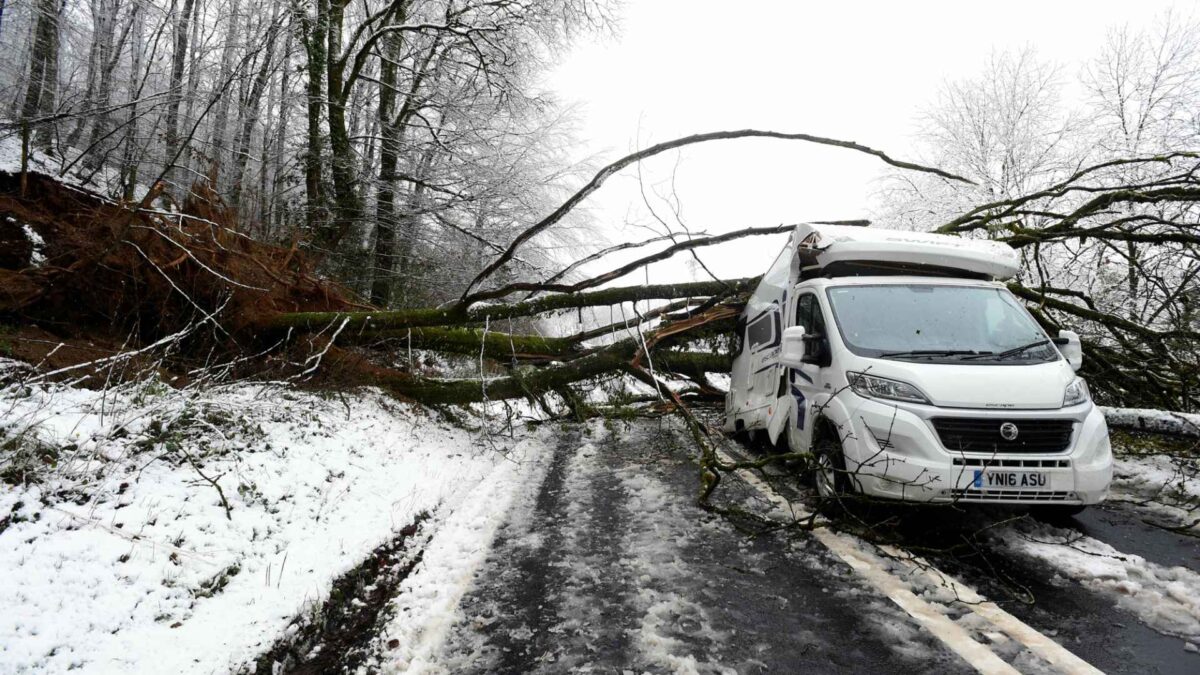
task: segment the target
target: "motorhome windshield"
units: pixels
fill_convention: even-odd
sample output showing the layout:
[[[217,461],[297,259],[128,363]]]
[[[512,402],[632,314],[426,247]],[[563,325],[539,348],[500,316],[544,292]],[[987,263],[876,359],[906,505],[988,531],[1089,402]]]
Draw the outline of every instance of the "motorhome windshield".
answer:
[[[921,284],[831,286],[828,295],[836,323],[847,346],[859,356],[919,361],[1001,364],[1041,363],[1059,358],[1058,353],[1045,334],[1007,290],[987,287]]]

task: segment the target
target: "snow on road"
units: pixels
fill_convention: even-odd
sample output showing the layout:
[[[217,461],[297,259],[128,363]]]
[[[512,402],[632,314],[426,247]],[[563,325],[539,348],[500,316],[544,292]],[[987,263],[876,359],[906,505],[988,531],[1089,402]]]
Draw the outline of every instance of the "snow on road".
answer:
[[[10,388],[0,391],[0,427],[11,471],[24,452],[27,484],[0,483],[0,659],[0,672],[177,673],[227,672],[261,653],[283,634],[294,617],[325,598],[332,580],[424,511],[434,513],[433,524],[448,527],[489,512],[521,483],[522,460],[540,453],[538,438],[498,439],[499,448],[479,443],[477,435],[445,424],[374,393],[327,397],[275,387],[247,385],[182,391],[147,383],[101,392],[54,385]],[[430,549],[429,562],[469,555],[470,547],[490,539],[487,529],[470,532],[456,550]],[[213,482],[219,485],[230,509],[228,516]]]
[[[820,547],[785,536],[751,539],[723,519],[695,508],[697,481],[684,436],[670,425],[638,422],[606,428],[595,423],[563,434],[544,478],[516,501],[464,598],[453,627],[435,658],[408,672],[469,673],[514,672],[623,672],[712,673],[792,671],[852,672],[898,664],[957,672],[964,668],[927,633],[907,626],[906,615],[849,578]],[[401,657],[392,662],[397,671],[411,665]]]
[[[1021,523],[997,530],[997,536],[1004,545],[1019,553],[1035,559],[1065,577],[1111,597],[1117,605],[1130,611],[1152,628],[1163,633],[1180,637],[1193,644],[1200,645],[1200,574],[1181,566],[1167,567],[1150,562],[1139,556],[1119,551],[1105,543],[1071,530],[1043,523]]]
[[[506,461],[498,463],[486,480],[479,481],[472,487],[470,497],[455,509],[443,509],[427,528],[432,534],[422,554],[422,561],[401,585],[389,609],[392,618],[376,638],[375,650],[388,652],[387,672],[421,673],[429,670],[454,621],[463,619],[459,604],[488,553],[497,529],[509,517],[513,502],[529,495],[524,486],[538,484],[544,475],[547,450],[539,440],[528,437],[506,453]]]

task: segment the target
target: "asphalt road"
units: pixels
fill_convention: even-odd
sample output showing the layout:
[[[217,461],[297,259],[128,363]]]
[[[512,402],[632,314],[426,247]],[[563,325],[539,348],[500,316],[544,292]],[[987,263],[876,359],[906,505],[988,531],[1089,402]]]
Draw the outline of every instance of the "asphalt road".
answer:
[[[848,528],[869,524],[902,551],[919,553],[937,572],[949,575],[988,598],[1006,623],[990,624],[976,608],[916,582],[859,535],[840,535],[841,555],[825,540],[797,527],[751,536],[738,521],[707,513],[694,506],[698,473],[688,445],[669,423],[642,422],[565,429],[543,482],[514,508],[460,607],[462,615],[443,648],[442,663],[451,672],[701,672],[1095,672],[1085,666],[1113,673],[1200,673],[1200,656],[1185,649],[1185,640],[1154,629],[1104,591],[998,544],[989,533],[1022,517],[1020,510],[997,508],[965,510],[870,507],[838,516]],[[1132,506],[1108,505],[1056,524],[1160,565],[1199,569],[1198,540],[1144,525]],[[766,481],[726,479],[719,494],[722,503],[765,511],[782,497],[803,508],[812,493],[783,470]],[[728,453],[746,455],[749,448],[731,445]],[[1062,666],[1077,657],[1082,666]]]

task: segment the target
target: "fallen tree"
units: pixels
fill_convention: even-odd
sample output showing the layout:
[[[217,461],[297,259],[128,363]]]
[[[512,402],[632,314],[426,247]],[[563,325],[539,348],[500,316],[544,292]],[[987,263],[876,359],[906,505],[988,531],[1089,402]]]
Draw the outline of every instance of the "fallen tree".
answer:
[[[359,303],[346,288],[316,274],[298,239],[287,246],[271,245],[246,236],[234,213],[204,181],[195,185],[181,205],[153,189],[135,203],[115,201],[34,173],[0,174],[0,239],[9,245],[0,261],[0,310],[8,353],[56,375],[107,382],[118,367],[153,364],[178,382],[195,368],[218,361],[230,363],[233,374],[299,377],[317,384],[374,384],[403,397],[437,404],[524,397],[536,399],[552,392],[570,399],[570,385],[622,372],[637,378],[643,370],[693,380],[699,393],[715,395],[704,374],[729,368],[726,356],[688,349],[689,344],[727,334],[754,279],[713,280],[689,283],[609,286],[632,272],[675,255],[741,238],[786,232],[791,225],[750,228],[709,236],[669,236],[659,249],[597,275],[581,276],[576,269],[585,262],[600,264],[610,254],[655,243],[641,242],[611,247],[573,262],[542,280],[521,280],[489,287],[488,280],[515,258],[521,245],[553,226],[620,169],[661,153],[699,143],[746,138],[768,138],[840,147],[874,156],[887,164],[961,180],[938,169],[907,163],[860,144],[804,134],[741,130],[688,136],[637,151],[605,167],[548,216],[518,233],[468,286],[459,301],[440,307],[388,310]],[[479,377],[447,381],[397,363],[387,355],[413,348],[479,360]],[[537,317],[601,307],[628,308],[629,313],[607,325],[584,327],[572,335],[545,336],[529,330]]]
[[[966,179],[891,158],[865,146],[805,135],[747,130],[690,136],[634,153],[608,165],[550,215],[525,229],[485,267],[457,301],[438,307],[387,309],[368,306],[334,281],[316,275],[298,240],[282,247],[250,239],[214,191],[198,183],[183,204],[113,201],[37,174],[0,176],[0,302],[8,355],[72,376],[111,377],[113,363],[130,364],[119,354],[149,354],[153,346],[170,343],[169,358],[153,361],[177,379],[198,366],[224,360],[236,375],[297,377],[318,385],[376,385],[402,397],[435,405],[512,398],[573,397],[570,387],[602,377],[627,376],[653,387],[667,401],[663,377],[692,381],[698,394],[714,396],[705,374],[728,371],[728,357],[713,345],[727,337],[755,278],[620,286],[610,284],[669,257],[741,238],[787,232],[792,225],[745,228],[717,235],[672,234],[613,246],[575,260],[541,279],[487,284],[523,244],[554,225],[619,169],[666,150],[714,140],[762,137],[833,145],[876,156],[891,164],[960,183]],[[1197,372],[1196,278],[1200,273],[1193,205],[1199,192],[1194,153],[1178,153],[1121,162],[1167,168],[1135,184],[1108,173],[1112,163],[1084,169],[1057,186],[1021,198],[985,204],[939,228],[942,233],[996,238],[1023,252],[1030,265],[1010,287],[1048,329],[1083,328],[1087,376],[1100,398],[1112,403],[1192,409]],[[1101,259],[1116,249],[1156,304],[1135,316],[1102,293],[1045,267],[1060,260]],[[415,349],[477,362],[473,378],[448,380],[396,360],[393,355]],[[606,325],[582,326],[572,334],[542,335],[536,329],[538,318],[605,307],[627,310]],[[580,275],[581,264],[600,265],[609,255],[658,245],[658,249],[595,275]],[[1158,246],[1174,258],[1149,258]]]

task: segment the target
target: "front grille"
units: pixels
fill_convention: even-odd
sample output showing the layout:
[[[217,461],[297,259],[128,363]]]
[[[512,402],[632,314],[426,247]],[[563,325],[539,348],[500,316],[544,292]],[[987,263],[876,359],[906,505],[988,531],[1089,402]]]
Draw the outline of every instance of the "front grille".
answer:
[[[966,466],[1012,468],[1071,468],[1070,460],[1064,459],[1045,460],[1041,459],[1006,459],[983,457],[970,458],[954,457],[953,466]]]
[[[1061,491],[1049,492],[993,490],[955,490],[951,492],[955,498],[964,501],[1010,501],[1014,500],[1044,502],[1077,501],[1076,496],[1072,493]]]
[[[1073,431],[1073,421],[1068,419],[1040,419],[1008,420],[993,418],[973,418],[939,417],[931,420],[944,447],[952,453],[1009,454],[1058,453],[1068,449]],[[1017,426],[1017,436],[1010,441],[1001,436],[1001,428],[1007,421]]]

